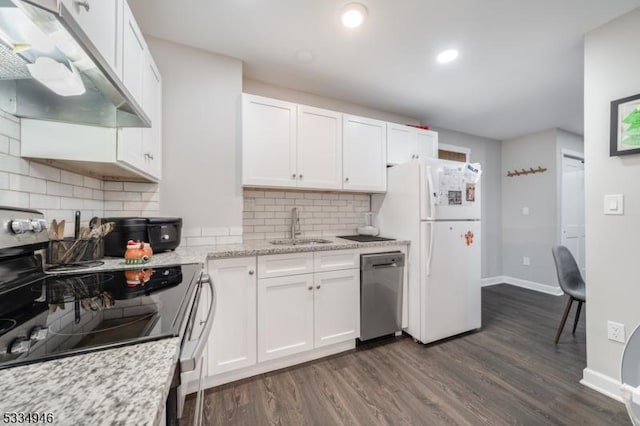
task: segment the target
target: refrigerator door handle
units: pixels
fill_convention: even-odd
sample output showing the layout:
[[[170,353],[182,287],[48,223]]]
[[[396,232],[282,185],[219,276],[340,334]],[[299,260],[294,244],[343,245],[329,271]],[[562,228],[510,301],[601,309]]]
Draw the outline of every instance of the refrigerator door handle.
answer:
[[[428,194],[427,194],[429,201],[429,210],[427,218],[435,219],[435,214],[436,198],[437,194],[433,185],[432,170],[431,166],[426,166],[426,175],[428,186]]]
[[[426,260],[426,275],[429,276],[431,275],[431,263],[433,255],[434,237],[434,223],[432,222],[428,222],[429,230],[429,241],[428,256]]]

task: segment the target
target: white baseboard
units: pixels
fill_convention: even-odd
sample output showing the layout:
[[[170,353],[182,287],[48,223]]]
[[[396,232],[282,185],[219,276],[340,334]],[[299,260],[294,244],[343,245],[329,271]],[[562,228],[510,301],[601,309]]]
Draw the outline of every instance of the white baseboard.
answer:
[[[508,276],[496,276],[482,279],[481,284],[483,287],[502,283],[511,285],[536,291],[557,296],[560,296],[564,294],[559,287],[549,285]]]
[[[619,402],[623,402],[620,391],[621,383],[617,380],[588,368],[583,369],[583,378],[580,383]]]

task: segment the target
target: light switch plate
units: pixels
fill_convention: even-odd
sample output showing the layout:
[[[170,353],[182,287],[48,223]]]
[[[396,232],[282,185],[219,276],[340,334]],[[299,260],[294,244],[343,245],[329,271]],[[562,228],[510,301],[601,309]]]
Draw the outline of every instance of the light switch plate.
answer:
[[[624,215],[624,207],[623,194],[609,194],[604,196],[604,215]]]

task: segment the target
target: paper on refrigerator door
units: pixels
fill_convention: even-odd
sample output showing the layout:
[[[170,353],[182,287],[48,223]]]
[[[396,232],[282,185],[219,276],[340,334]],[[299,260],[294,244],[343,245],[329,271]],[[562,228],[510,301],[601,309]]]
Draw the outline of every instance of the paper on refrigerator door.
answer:
[[[439,189],[437,200],[438,205],[465,205],[476,202],[475,192],[476,185],[479,180],[481,172],[478,165],[474,165],[467,163],[457,165],[445,165],[438,170],[439,177],[438,181]]]

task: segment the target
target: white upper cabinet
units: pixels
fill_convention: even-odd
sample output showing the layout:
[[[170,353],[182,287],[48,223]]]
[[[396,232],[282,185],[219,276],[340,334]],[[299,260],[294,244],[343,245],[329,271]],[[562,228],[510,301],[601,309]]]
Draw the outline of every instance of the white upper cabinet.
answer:
[[[250,95],[244,94],[242,104],[242,165],[243,185],[282,187],[296,187],[297,172],[295,167],[296,159],[296,105],[292,103]]]
[[[405,125],[391,123],[387,123],[387,164],[400,164],[412,159],[421,158],[437,158],[438,134],[434,131],[417,128]]]
[[[148,53],[145,69],[144,85],[143,108],[148,111],[149,116],[152,122],[152,127],[143,129],[143,133],[142,154],[145,162],[144,169],[152,176],[161,180],[162,165],[162,79],[159,71],[152,57]]]
[[[342,114],[332,111],[251,95],[243,94],[243,185],[250,186],[321,189],[340,189],[342,169]]]
[[[324,189],[341,189],[342,175],[342,113],[301,105],[297,105],[297,186],[301,188]]]
[[[116,72],[117,76],[121,76],[122,64],[122,50],[118,42],[118,38],[113,35],[118,33],[119,16],[122,14],[123,0],[62,0],[63,5],[68,9],[75,20],[100,54]]]
[[[144,79],[144,71],[146,44],[129,6],[125,0],[124,4],[123,39],[123,67],[122,80],[127,89],[139,105],[143,105]],[[149,115],[148,111],[144,111]]]
[[[378,120],[348,115],[343,115],[343,189],[353,191],[380,192],[386,191],[386,150],[387,142],[386,123]]]

